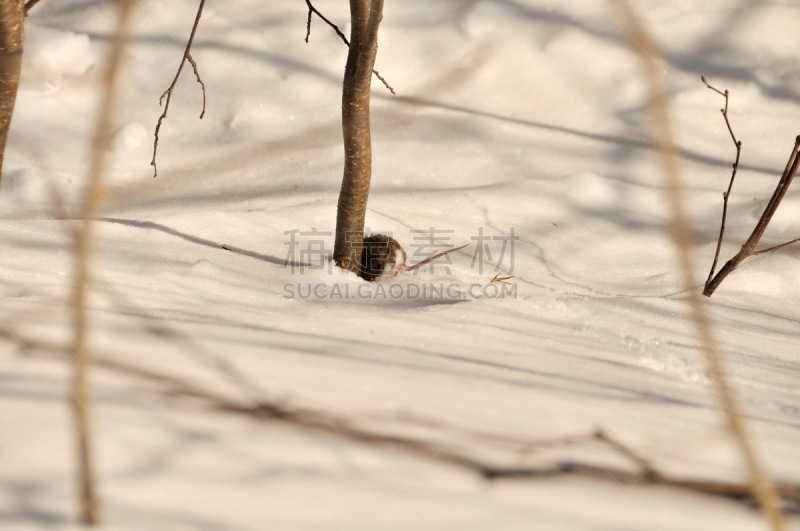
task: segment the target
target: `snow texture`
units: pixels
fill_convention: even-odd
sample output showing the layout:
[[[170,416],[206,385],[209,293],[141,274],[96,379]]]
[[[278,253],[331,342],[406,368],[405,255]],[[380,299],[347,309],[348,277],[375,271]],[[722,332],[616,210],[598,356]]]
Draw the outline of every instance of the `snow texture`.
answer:
[[[183,382],[223,401],[280,403],[503,467],[544,467],[563,461],[629,471],[631,462],[581,437],[599,427],[675,477],[737,482],[746,479],[741,459],[726,433],[678,280],[660,170],[648,136],[644,79],[608,3],[573,0],[407,0],[386,3],[376,67],[398,92],[395,97],[373,82],[374,175],[366,224],[403,242],[411,265],[444,248],[471,244],[446,259],[391,281],[369,284],[329,264],[343,157],[340,124],[341,80],[347,49],[317,17],[307,45],[305,2],[209,2],[192,51],[208,90],[208,109],[201,121],[202,95],[190,68],[184,69],[161,133],[156,180],[149,165],[159,102],[179,63],[198,2],[186,0],[138,1],[135,36],[126,56],[107,179],[111,198],[97,224],[98,239],[91,302],[92,350],[100,363],[91,372],[93,433],[104,529],[214,530],[317,529],[758,530],[767,526],[757,511],[740,502],[673,489],[572,474],[546,478],[489,482],[462,467],[400,449],[224,410],[171,389]],[[76,529],[75,451],[69,406],[70,367],[64,353],[70,338],[69,300],[73,274],[72,237],[86,177],[101,74],[115,19],[114,3],[95,0],[42,1],[27,19],[24,70],[5,161],[0,200],[0,426],[0,521],[6,530]],[[721,256],[730,257],[749,233],[773,190],[798,130],[797,7],[789,2],[632,2],[662,49],[695,242],[697,290],[709,269],[734,150],[719,112],[723,100],[700,84],[700,74],[731,93],[730,119],[744,147]],[[800,287],[800,250],[791,247],[747,260],[707,302],[730,374],[758,450],[774,479],[800,482],[800,361],[797,348]],[[764,239],[765,246],[800,236],[797,195],[791,190]],[[347,33],[347,2],[318,2],[317,6]],[[570,443],[518,453],[515,443],[555,440]]]

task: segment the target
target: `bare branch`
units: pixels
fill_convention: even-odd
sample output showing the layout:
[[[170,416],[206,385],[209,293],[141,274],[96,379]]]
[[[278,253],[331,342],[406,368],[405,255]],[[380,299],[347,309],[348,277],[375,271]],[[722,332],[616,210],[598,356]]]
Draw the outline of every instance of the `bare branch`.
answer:
[[[761,250],[754,252],[753,255],[758,255],[767,253],[771,253],[790,245],[800,241],[800,238],[797,238],[790,241],[771,247]]]
[[[27,16],[32,8],[38,4],[41,0],[29,0],[25,3],[24,8],[24,12],[25,16]]]
[[[740,159],[742,145],[741,141],[737,140],[731,126],[728,116],[729,91],[727,89],[723,92],[708,83],[705,77],[701,76],[701,80],[705,86],[721,95],[725,98],[725,106],[721,111],[733,142],[736,148],[736,156],[732,168],[732,172],[727,190],[723,195],[723,209],[719,234],[714,257],[710,271],[705,284],[706,287],[711,281],[714,275],[718,261],[724,234],[728,208],[728,203],[735,177],[737,172]]]
[[[411,272],[441,257],[458,251],[465,248],[470,244],[465,244],[456,248],[448,249],[435,254],[413,265],[406,268],[405,271]]]
[[[738,253],[725,264],[716,275],[706,285],[703,292],[704,295],[710,297],[724,279],[738,267],[742,261],[756,253],[755,249],[758,244],[774,214],[781,202],[798,170],[800,163],[800,135],[798,135],[789,158],[783,174],[771,198],[754,229]],[[776,250],[776,248],[771,248],[764,251]]]
[[[510,284],[509,280],[513,279],[515,277],[512,275],[507,275],[503,276],[501,273],[497,273],[492,279],[489,284],[499,283],[504,284]]]
[[[307,33],[304,41],[308,44],[310,36],[312,15],[315,14],[334,30],[343,42],[349,47],[350,45],[349,41],[339,27],[327,18],[313,6],[310,0],[305,0],[308,7],[307,29]],[[391,85],[387,81],[377,70],[372,69],[373,73],[393,95],[396,95],[395,91]]]
[[[343,42],[349,47],[350,44],[347,38],[337,25],[332,22],[314,7],[310,0],[305,0],[308,7],[307,33],[304,41],[308,44],[311,31],[311,24],[312,14],[315,14],[333,29]]]
[[[191,65],[197,81],[201,87],[203,99],[202,109],[199,118],[203,119],[206,109],[206,89],[205,85],[200,76],[197,65],[191,54],[187,54],[186,58]]]
[[[387,81],[377,70],[373,69],[372,71],[373,73],[393,95],[396,95],[395,91],[393,88]]]
[[[195,62],[191,56],[191,50],[205,4],[205,0],[200,0],[193,26],[182,57],[172,82],[159,99],[159,105],[163,105],[164,109],[157,122],[154,134],[154,141],[153,156],[150,164],[154,169],[154,173],[153,178],[157,177],[157,166],[156,159],[159,140],[159,134],[161,126],[167,115],[173,92],[186,61],[190,63],[198,82],[201,86],[203,97],[203,105],[200,118],[204,117],[206,106],[206,92],[204,83],[201,79]]]

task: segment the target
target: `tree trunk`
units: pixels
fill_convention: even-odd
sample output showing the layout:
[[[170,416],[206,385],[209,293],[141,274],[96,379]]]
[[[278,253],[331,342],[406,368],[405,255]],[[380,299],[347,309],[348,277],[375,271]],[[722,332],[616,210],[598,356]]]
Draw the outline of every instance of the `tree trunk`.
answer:
[[[22,55],[24,35],[24,0],[0,0],[0,179],[2,179],[3,162],[8,131],[12,116],[18,88],[22,62]]]
[[[382,16],[383,0],[350,0],[351,18],[351,37],[343,84],[342,111],[342,120],[345,154],[344,175],[339,198],[334,253],[334,261],[342,268],[359,273],[363,243],[365,218],[371,177],[372,161],[370,123],[370,88],[374,64],[377,52],[377,32]]]

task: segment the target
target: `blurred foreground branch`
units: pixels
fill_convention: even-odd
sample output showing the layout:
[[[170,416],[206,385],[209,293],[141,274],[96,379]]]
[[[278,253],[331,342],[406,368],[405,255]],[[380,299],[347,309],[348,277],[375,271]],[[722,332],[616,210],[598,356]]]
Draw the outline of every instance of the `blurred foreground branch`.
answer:
[[[721,353],[701,296],[692,288],[695,284],[693,273],[695,261],[693,255],[693,237],[685,211],[678,153],[673,138],[667,89],[660,63],[660,55],[654,42],[626,0],[611,0],[616,7],[621,27],[631,42],[631,47],[639,55],[649,91],[647,106],[651,120],[651,132],[664,174],[666,197],[671,214],[670,228],[677,251],[682,285],[687,294],[692,317],[700,344],[708,362],[710,374],[728,428],[745,462],[750,478],[753,493],[772,528],[777,531],[785,529],[785,520],[774,484],[765,471],[748,433],[736,397],[727,377]]]
[[[81,509],[81,522],[92,526],[99,521],[99,511],[92,465],[92,454],[89,424],[90,414],[90,402],[88,388],[88,372],[91,360],[88,338],[89,327],[87,302],[91,285],[91,264],[94,241],[94,222],[106,197],[103,178],[107,164],[107,153],[110,147],[110,135],[119,92],[116,83],[121,66],[124,49],[129,39],[132,19],[131,14],[134,4],[134,0],[120,0],[119,5],[118,23],[102,79],[100,108],[97,121],[88,177],[81,216],[81,226],[76,236],[75,257],[75,283],[73,297],[74,321],[74,333],[71,354],[74,365],[74,374],[72,391],[73,407],[77,429],[79,486]]]
[[[522,480],[538,480],[566,476],[588,477],[627,486],[661,486],[753,504],[751,484],[709,479],[688,479],[672,476],[656,468],[650,461],[616,438],[601,430],[549,440],[528,440],[507,437],[456,426],[440,420],[405,412],[377,414],[364,414],[359,418],[311,407],[300,407],[285,399],[241,401],[210,390],[207,385],[195,384],[177,375],[163,373],[129,361],[105,356],[94,356],[93,363],[99,368],[140,380],[152,386],[170,400],[183,399],[216,412],[242,415],[258,422],[274,422],[307,432],[380,448],[388,448],[438,463],[453,466],[475,474],[487,481]],[[627,462],[629,466],[606,466],[574,460],[562,460],[544,464],[525,466],[518,464],[525,456],[561,449],[579,448],[587,445],[604,447]],[[63,351],[54,346],[12,335],[8,337],[29,355],[63,359]],[[800,484],[780,484],[774,488],[788,512],[800,514]],[[491,459],[476,457],[487,453],[479,450],[497,450],[510,453],[509,465]],[[417,436],[397,433],[404,425]],[[459,445],[441,445],[443,439],[460,441]],[[466,448],[470,443],[478,445],[479,452],[471,452]],[[422,428],[431,435],[427,438],[419,435]]]

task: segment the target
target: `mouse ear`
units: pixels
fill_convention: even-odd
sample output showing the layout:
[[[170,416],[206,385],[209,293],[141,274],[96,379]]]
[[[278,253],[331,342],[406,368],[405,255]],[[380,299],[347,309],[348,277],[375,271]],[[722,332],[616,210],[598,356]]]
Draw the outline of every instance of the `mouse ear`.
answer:
[[[406,261],[407,255],[404,249],[399,244],[395,247],[394,266],[392,273],[392,276],[395,277],[408,270],[408,266],[406,265]]]

